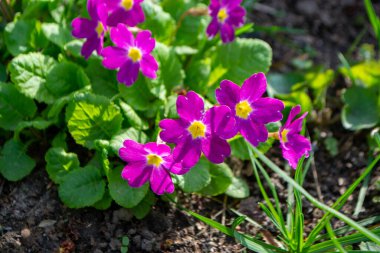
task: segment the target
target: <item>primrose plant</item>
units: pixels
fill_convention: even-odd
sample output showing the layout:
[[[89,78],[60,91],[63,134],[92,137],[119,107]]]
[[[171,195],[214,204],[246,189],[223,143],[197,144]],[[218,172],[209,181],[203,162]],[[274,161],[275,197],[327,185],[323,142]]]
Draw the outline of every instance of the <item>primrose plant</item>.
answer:
[[[29,175],[37,163],[28,153],[29,144],[45,153],[46,170],[51,180],[57,184],[59,196],[65,205],[71,208],[92,207],[103,210],[109,208],[113,201],[132,212],[139,220],[147,215],[160,194],[171,200],[176,188],[186,193],[196,193],[208,196],[226,195],[235,198],[249,197],[247,182],[234,174],[224,159],[231,155],[250,161],[265,202],[259,204],[281,234],[270,244],[237,231],[235,227],[246,219],[240,215],[230,228],[178,206],[188,213],[233,237],[248,248],[258,252],[326,252],[337,247],[343,252],[346,245],[365,240],[380,242],[378,228],[370,230],[363,227],[376,222],[372,220],[355,222],[338,211],[361,181],[373,168],[380,157],[376,158],[364,173],[331,208],[315,199],[301,186],[310,162],[302,169],[304,157],[312,156],[310,141],[301,134],[307,112],[298,117],[302,107],[293,103],[266,96],[267,88],[266,73],[271,65],[272,55],[270,46],[262,40],[237,37],[252,30],[252,24],[244,24],[246,11],[239,0],[98,0],[68,1],[53,0],[49,1],[26,1],[22,6],[9,3],[13,13],[20,12],[15,18],[8,14],[9,21],[4,30],[4,47],[0,44],[2,62],[8,62],[6,77],[0,80],[0,126],[5,133],[0,133],[5,142],[0,158],[0,174],[10,181],[17,181]],[[307,238],[303,238],[302,196],[326,213]],[[284,158],[295,171],[295,180],[272,163],[264,154],[273,144],[277,139]],[[289,183],[289,203],[279,203],[275,187],[261,162]],[[332,230],[329,220],[334,216],[347,223],[349,227],[339,230]],[[260,173],[265,178],[275,201],[274,205],[260,179]],[[354,229],[359,232],[347,236],[343,234]],[[284,111],[291,111],[284,121]],[[328,235],[320,233],[326,228]]]

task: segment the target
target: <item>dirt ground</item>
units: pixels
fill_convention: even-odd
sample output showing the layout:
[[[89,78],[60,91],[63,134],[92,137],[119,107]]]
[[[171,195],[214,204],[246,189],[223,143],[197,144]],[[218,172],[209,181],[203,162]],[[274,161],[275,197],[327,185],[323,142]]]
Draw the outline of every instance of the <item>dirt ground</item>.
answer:
[[[66,208],[59,200],[56,186],[50,181],[42,164],[31,175],[21,182],[12,183],[0,178],[0,252],[120,252],[122,236],[128,236],[130,243],[129,252],[239,252],[245,249],[231,239],[180,211],[170,203],[159,200],[152,211],[144,220],[137,220],[126,210],[114,204],[108,211],[101,211],[91,208],[76,210]],[[323,1],[317,0],[291,1],[268,0],[262,1],[249,10],[249,18],[260,26],[284,26],[302,30],[302,33],[270,33],[261,31],[255,32],[252,36],[261,38],[269,42],[273,48],[274,56],[274,70],[279,71],[287,71],[293,67],[288,63],[294,58],[306,55],[315,62],[336,69],[338,63],[337,52],[347,52],[358,34],[364,30],[362,42],[375,42],[371,29],[368,23],[362,1],[352,0]],[[325,150],[319,139],[313,140],[315,151],[315,166],[318,176],[317,185],[311,171],[307,177],[305,186],[313,196],[318,196],[317,189],[319,188],[325,203],[330,204],[345,191],[350,184],[358,177],[368,163],[369,151],[365,140],[369,132],[354,133],[344,130],[339,121],[329,126],[317,126],[322,136],[331,135],[338,139],[339,154],[334,158]],[[266,227],[274,236],[276,232],[257,205],[262,199],[249,165],[231,157],[228,161],[234,170],[241,170],[251,188],[251,197],[240,202],[229,198],[227,203]],[[188,208],[208,217],[230,224],[234,216],[230,211],[219,213],[223,208],[224,196],[214,199],[180,193],[179,202]],[[376,179],[380,179],[379,164],[374,171],[361,218],[380,214],[380,206],[373,203],[370,199],[380,194],[373,186]],[[307,224],[305,231],[309,231],[320,217],[322,213],[305,202],[304,211]],[[280,191],[280,198],[285,201],[286,197],[286,185],[275,175],[271,175]],[[356,205],[357,191],[342,210],[346,213],[351,214]],[[332,86],[329,90],[330,97],[335,97],[345,85],[341,83]],[[278,165],[284,163],[277,148],[269,154]],[[258,230],[251,225],[242,225],[241,230],[256,234]],[[333,226],[340,226],[341,222],[335,222]],[[307,128],[313,134],[312,125]],[[379,10],[380,4],[375,7]]]

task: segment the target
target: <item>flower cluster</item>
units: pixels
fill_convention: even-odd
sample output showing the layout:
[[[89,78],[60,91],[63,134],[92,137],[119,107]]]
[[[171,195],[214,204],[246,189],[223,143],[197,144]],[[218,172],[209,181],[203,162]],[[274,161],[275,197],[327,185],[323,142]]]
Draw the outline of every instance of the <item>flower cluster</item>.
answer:
[[[267,87],[266,76],[262,73],[257,73],[245,80],[241,87],[228,80],[221,81],[220,87],[215,91],[217,100],[220,104],[205,111],[203,99],[197,93],[190,91],[185,95],[179,95],[176,104],[179,119],[164,119],[158,124],[161,129],[160,137],[164,142],[176,144],[173,151],[166,145],[150,143],[143,145],[130,140],[125,141],[123,146],[120,150],[120,157],[129,164],[123,170],[122,176],[133,187],[138,187],[149,180],[153,191],[157,194],[172,193],[174,186],[169,174],[185,174],[198,162],[202,153],[213,163],[222,163],[232,152],[227,140],[239,133],[250,143],[255,147],[261,142],[267,141],[269,134],[265,124],[282,120],[283,102],[277,99],[267,97],[263,97]],[[310,141],[300,134],[306,113],[294,121],[295,116],[300,113],[300,105],[292,109],[286,122],[277,133],[270,134],[279,139],[284,158],[288,161],[291,167],[295,169],[299,160],[303,155],[307,156],[311,148]]]
[[[81,50],[81,54],[88,60],[93,51],[104,57],[103,62],[104,67],[118,70],[117,78],[119,82],[129,86],[133,84],[137,79],[140,70],[146,77],[155,79],[158,68],[157,60],[150,54],[155,47],[155,40],[153,39],[150,31],[139,31],[135,37],[129,29],[146,20],[141,5],[142,0],[88,0],[87,5],[87,9],[91,19],[79,18],[75,18],[72,22],[72,33],[74,37],[87,39]],[[117,46],[112,46],[103,48],[103,44],[105,33],[110,29],[110,35],[111,41]]]
[[[209,38],[212,38],[220,31],[221,38],[224,44],[233,41],[235,37],[235,33],[234,29],[243,25],[246,12],[244,8],[240,6],[242,0],[211,0],[209,7],[209,13],[212,19],[208,27],[206,32]]]

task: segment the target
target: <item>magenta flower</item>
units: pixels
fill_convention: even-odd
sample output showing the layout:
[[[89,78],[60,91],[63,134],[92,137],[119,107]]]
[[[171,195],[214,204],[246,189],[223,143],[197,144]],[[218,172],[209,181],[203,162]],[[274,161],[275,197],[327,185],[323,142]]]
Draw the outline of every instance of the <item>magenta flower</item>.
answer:
[[[236,134],[235,121],[230,109],[226,106],[215,106],[204,112],[204,103],[202,99],[197,93],[191,91],[185,96],[179,96],[177,100],[177,111],[180,117],[179,119],[164,119],[158,124],[162,129],[160,136],[163,141],[176,144],[173,153],[174,160],[182,163],[185,168],[192,168],[198,161],[202,152],[212,163],[222,163],[225,157],[229,156],[231,152],[230,146],[226,140],[232,137]]]
[[[282,115],[280,111],[284,109],[284,105],[282,101],[272,98],[263,98],[262,96],[266,90],[267,83],[265,75],[262,72],[254,75],[245,80],[241,88],[236,84],[228,80],[223,80],[216,92],[217,101],[222,105],[227,105],[231,110],[235,116],[237,131],[240,131],[243,137],[250,142],[253,146],[257,146],[259,142],[265,142],[268,137],[268,132],[265,126],[266,123],[278,121],[282,119]]]
[[[244,8],[240,6],[242,0],[211,0],[209,8],[209,13],[212,19],[208,27],[206,32],[209,38],[212,38],[220,31],[221,36],[223,43],[227,43],[233,41],[235,36],[235,32],[234,29],[243,25],[246,12]]]
[[[132,140],[125,140],[122,147],[119,151],[119,156],[128,163],[124,168],[121,175],[123,179],[127,180],[131,187],[140,187],[149,180],[152,191],[159,195],[166,193],[172,193],[174,190],[174,186],[169,172],[180,175],[186,173],[188,169],[183,169],[180,163],[173,163],[173,160],[170,147],[164,144],[159,144],[152,142],[143,145]]]
[[[150,53],[155,47],[155,41],[151,36],[151,32],[146,30],[138,32],[135,39],[132,33],[129,31],[127,26],[123,24],[120,24],[116,27],[111,28],[110,36],[112,41],[116,46],[107,47],[102,50],[103,62],[102,62],[105,67],[111,69],[118,69],[117,80],[129,86],[133,84],[137,80],[138,76],[139,70],[147,77],[152,79],[156,78],[156,73],[158,69],[158,64],[155,59]]]
[[[301,108],[298,104],[297,106],[293,107],[290,112],[287,120],[285,124],[280,128],[279,133],[280,144],[282,151],[283,156],[289,163],[292,168],[296,170],[299,159],[304,155],[307,157],[309,156],[309,152],[311,149],[311,144],[309,140],[303,136],[300,135],[300,131],[302,130],[302,124],[304,119],[307,115],[307,112],[297,119],[293,121],[293,119],[301,112]]]
[[[145,18],[144,13],[141,6],[141,2],[144,0],[105,0],[108,8],[111,12],[109,16],[107,21],[108,25],[112,26],[116,26],[120,23],[123,23],[131,27],[133,27],[140,23],[144,22]]]
[[[104,3],[100,2],[100,0],[88,0],[87,4],[87,8],[91,19],[79,18],[75,18],[72,22],[72,35],[77,38],[85,38],[87,39],[83,46],[81,50],[81,54],[87,59],[89,58],[92,52],[96,50],[99,55],[103,47],[103,41],[105,32],[107,28],[106,20],[108,16],[107,9]]]

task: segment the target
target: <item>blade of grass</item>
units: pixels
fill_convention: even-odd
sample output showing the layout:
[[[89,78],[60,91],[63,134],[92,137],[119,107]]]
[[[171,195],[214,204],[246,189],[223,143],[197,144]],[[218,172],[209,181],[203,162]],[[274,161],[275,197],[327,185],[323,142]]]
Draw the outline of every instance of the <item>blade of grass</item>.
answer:
[[[380,47],[380,21],[376,14],[373,6],[371,0],[364,0],[365,7],[371,24],[375,33],[376,37],[378,41],[379,49]]]
[[[342,53],[339,53],[338,56],[339,60],[340,60],[344,67],[345,68],[346,68],[350,79],[353,85],[356,86],[356,79],[355,79],[351,69],[350,65],[347,60]]]
[[[333,242],[337,249],[342,253],[347,253],[347,252],[342,246],[337,239],[335,234],[334,233],[330,223],[329,221],[326,226],[326,230],[327,230],[332,242]]]
[[[364,171],[354,183],[350,185],[350,186],[342,196],[338,198],[338,199],[332,206],[332,208],[336,210],[340,210],[346,202],[349,197],[354,191],[358,186],[363,179],[370,173],[380,159],[380,155],[375,158],[375,159]],[[309,236],[306,241],[305,246],[306,247],[312,245],[319,234],[320,232],[330,220],[333,216],[333,215],[329,213],[325,213],[323,217],[320,219],[318,223],[310,233]]]
[[[298,252],[302,251],[303,245],[303,236],[304,218],[302,210],[302,198],[300,193],[298,189],[294,188],[295,204],[295,229],[295,233],[293,237],[294,238],[296,239],[297,251]],[[298,163],[296,170],[295,179],[295,180],[298,184],[302,185],[302,168],[303,162],[305,158],[303,156]]]
[[[357,218],[359,214],[361,211],[366,195],[368,187],[371,177],[371,173],[369,173],[365,178],[363,182],[363,184],[361,188],[360,189],[358,199],[354,212],[353,217]]]
[[[259,158],[261,160],[271,169],[280,176],[286,181],[291,184],[293,184],[293,187],[298,190],[315,206],[330,214],[331,215],[336,217],[343,221],[347,224],[351,226],[376,243],[380,244],[380,238],[369,230],[361,226],[353,220],[336,210],[330,207],[325,204],[320,202],[311,195],[301,186],[297,183],[276,165],[258,150],[254,147],[251,148]],[[376,161],[380,160],[380,155]]]

